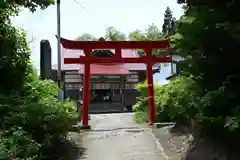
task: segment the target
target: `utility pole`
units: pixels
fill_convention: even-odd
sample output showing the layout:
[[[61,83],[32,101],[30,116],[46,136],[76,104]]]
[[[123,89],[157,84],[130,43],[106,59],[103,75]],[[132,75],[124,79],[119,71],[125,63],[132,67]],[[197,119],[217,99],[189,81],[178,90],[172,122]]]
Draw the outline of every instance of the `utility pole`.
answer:
[[[60,99],[64,99],[64,89],[61,89],[62,72],[61,63],[61,19],[60,15],[61,17],[60,13],[61,15],[60,6],[60,0],[57,0],[57,47],[58,63],[58,69],[57,76],[58,82],[58,86],[60,89],[60,93],[59,97]]]
[[[57,47],[58,63],[58,70],[57,74],[58,80],[58,85],[60,89],[61,87],[61,81],[62,77],[61,76],[61,44],[60,40],[61,36],[61,30],[60,26],[61,27],[60,12],[60,0],[57,0]]]

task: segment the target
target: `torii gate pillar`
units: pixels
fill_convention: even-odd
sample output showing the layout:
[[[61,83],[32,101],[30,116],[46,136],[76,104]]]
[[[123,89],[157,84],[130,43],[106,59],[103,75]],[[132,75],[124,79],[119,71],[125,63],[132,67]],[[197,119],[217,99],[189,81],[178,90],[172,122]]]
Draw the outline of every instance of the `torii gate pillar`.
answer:
[[[89,115],[89,108],[90,92],[90,76],[91,78],[90,69],[90,63],[88,62],[86,62],[84,68],[84,89],[83,87],[84,91],[83,99],[82,114],[82,126],[83,124],[82,128],[85,129],[90,129],[89,120],[88,122],[89,118],[88,119]],[[85,48],[84,52],[86,56],[87,58],[92,51],[90,50],[86,50]]]
[[[149,111],[149,115],[150,125],[154,124],[156,119],[156,111],[154,99],[154,91],[153,80],[153,76],[152,63],[151,61],[146,64],[147,68],[147,81],[148,97],[148,101]],[[150,51],[146,51],[146,55],[147,53],[148,52]],[[153,54],[151,53],[149,54],[147,55],[149,55]],[[152,52],[151,49],[150,52]]]

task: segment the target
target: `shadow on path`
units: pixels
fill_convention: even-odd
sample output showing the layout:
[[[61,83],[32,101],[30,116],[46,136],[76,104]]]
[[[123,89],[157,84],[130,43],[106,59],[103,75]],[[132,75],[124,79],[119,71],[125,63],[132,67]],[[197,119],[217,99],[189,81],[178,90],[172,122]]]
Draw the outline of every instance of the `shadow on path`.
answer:
[[[81,147],[79,140],[74,136],[69,135],[72,136],[68,139],[59,140],[54,143],[52,148],[47,150],[46,153],[48,156],[49,157],[44,160],[80,160],[83,158],[81,158],[85,152],[87,150],[83,147]],[[79,136],[79,133],[75,133]]]

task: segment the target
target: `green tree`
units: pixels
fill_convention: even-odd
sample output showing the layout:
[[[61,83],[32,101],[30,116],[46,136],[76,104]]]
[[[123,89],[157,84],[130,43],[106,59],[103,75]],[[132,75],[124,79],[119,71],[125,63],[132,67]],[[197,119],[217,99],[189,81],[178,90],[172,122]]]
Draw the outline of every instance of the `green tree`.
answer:
[[[161,31],[155,24],[151,24],[146,30],[146,40],[161,40],[165,39],[164,35]],[[152,54],[156,56],[166,56],[167,54],[167,52],[163,50],[153,50]]]
[[[176,26],[176,18],[173,17],[171,9],[168,7],[167,7],[164,14],[164,22],[162,26],[162,33],[166,35],[171,35],[175,33],[176,29],[175,24]]]
[[[92,35],[88,33],[83,33],[82,35],[76,38],[76,40],[89,41],[95,40],[94,41],[98,39]]]
[[[127,39],[134,40],[140,40],[138,41],[145,40],[163,40],[164,38],[164,36],[160,30],[155,24],[150,24],[152,25],[149,25],[147,29],[143,32],[139,30],[134,31],[130,33],[128,37],[130,37]],[[158,50],[154,50],[152,54],[155,55],[166,55],[166,52],[164,51]],[[144,51],[141,50],[139,51],[138,52],[139,55],[144,55]]]
[[[11,16],[17,16],[23,7],[30,9],[33,13],[39,6],[42,10],[43,9],[52,4],[54,4],[54,0],[47,0],[43,1],[39,0],[33,0],[29,1],[22,0],[18,1],[0,1],[0,26],[1,30],[0,35],[0,76],[1,74],[0,83],[0,92],[9,92],[18,90],[23,89],[23,87],[30,77],[28,76],[29,72],[32,72],[32,69],[30,61],[30,51],[26,37],[25,33],[21,29],[17,28],[12,25],[10,20]]]
[[[164,39],[164,36],[160,29],[154,24],[150,24],[152,25],[149,25],[145,32],[146,32],[146,39],[149,40],[160,40]]]
[[[150,24],[152,25],[149,25],[147,29],[144,32],[140,30],[136,30],[130,33],[129,32],[128,39],[133,40],[160,40],[164,39],[164,36],[160,30],[155,24]]]
[[[136,30],[134,31],[129,33],[128,38],[130,40],[135,40],[139,41],[147,39],[146,38],[146,37],[145,33],[140,30]]]
[[[201,1],[201,3],[197,0],[191,1],[180,1],[186,3],[185,13],[179,25],[178,32],[174,37],[175,47],[181,55],[187,59],[181,63],[183,74],[193,74],[197,79],[198,85],[204,90],[201,94],[201,103],[197,104],[198,109],[198,113],[196,113],[198,120],[212,121],[209,125],[217,124],[223,128],[226,127],[232,130],[239,131],[239,127],[240,123],[239,119],[240,113],[239,107],[240,103],[239,101],[240,89],[239,85],[240,77],[240,67],[238,64],[239,58],[238,53],[240,42],[240,32],[238,10],[239,12],[240,5],[238,1],[230,1],[224,0],[220,2],[215,0],[211,1]]]
[[[0,159],[9,160],[34,160],[45,159],[47,154],[46,151],[51,152],[50,149],[53,145],[55,141],[62,141],[65,137],[75,118],[75,104],[69,101],[61,101],[56,99],[56,96],[59,91],[58,87],[54,82],[46,80],[42,81],[37,76],[30,61],[30,51],[26,36],[22,29],[15,27],[11,24],[11,17],[17,15],[23,7],[30,9],[33,13],[39,6],[42,10],[55,2],[51,0],[21,0],[17,1],[9,0],[4,1],[2,0],[0,2],[0,115],[1,119],[0,126]],[[59,157],[58,159],[63,159]]]
[[[48,7],[48,6],[53,4],[56,2],[53,0],[43,0],[45,1],[39,0],[19,0],[17,1],[7,0],[5,1],[1,1],[0,4],[0,9],[1,7],[0,14],[2,19],[0,20],[5,20],[9,18],[9,16],[16,15],[20,12],[22,7],[27,8],[31,11],[33,12],[38,8],[44,9]]]
[[[106,30],[105,37],[104,35],[105,40],[109,40],[113,41],[120,40],[126,40],[126,35],[114,27],[110,26],[112,27],[108,27]]]

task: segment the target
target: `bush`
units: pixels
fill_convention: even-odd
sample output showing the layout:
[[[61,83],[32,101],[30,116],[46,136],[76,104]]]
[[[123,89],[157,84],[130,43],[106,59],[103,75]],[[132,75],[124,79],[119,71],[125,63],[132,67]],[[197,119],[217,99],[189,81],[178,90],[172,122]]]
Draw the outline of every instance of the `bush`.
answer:
[[[195,115],[196,111],[196,107],[197,102],[199,99],[199,93],[201,92],[196,83],[193,77],[189,76],[191,77],[178,77],[170,82],[169,84],[165,85],[160,93],[158,93],[159,96],[157,97],[158,103],[158,111],[160,115],[164,112],[164,115],[168,115],[171,121],[184,121],[192,119]]]
[[[14,1],[1,1],[0,10],[0,16],[1,20],[0,25],[1,30],[0,37],[0,76],[0,115],[1,119],[0,124],[0,159],[5,160],[43,160],[47,152],[52,145],[54,141],[65,137],[68,130],[76,118],[76,104],[68,100],[61,101],[56,99],[56,97],[59,91],[58,87],[52,81],[43,81],[39,80],[32,68],[30,57],[31,53],[29,48],[29,44],[25,33],[22,29],[15,27],[11,24],[11,17],[16,16],[23,7],[29,8],[31,11],[35,11],[39,6],[42,10],[51,4],[55,4],[53,0],[49,0],[45,1]]]
[[[136,99],[138,99],[136,104],[133,106],[134,114],[136,122],[140,123],[147,122],[149,119],[149,115],[148,100],[147,83],[145,82],[137,85],[136,88],[141,94],[141,96]],[[161,86],[157,84],[155,84],[154,87],[155,98],[155,102],[157,110],[157,119],[163,121],[168,121],[169,119],[168,115],[166,113],[164,116],[164,112],[160,110],[163,108],[159,106],[159,94],[160,96],[164,88],[164,86]]]
[[[198,88],[195,82],[193,77],[189,76],[191,77],[178,77],[167,84],[168,85],[160,86],[155,84],[155,102],[157,113],[157,121],[185,121],[190,119],[194,117],[197,109],[196,108],[197,101],[199,101],[198,95],[201,91]],[[138,101],[134,106],[135,115],[136,119],[139,119],[138,115],[145,115],[144,120],[148,120],[148,114],[145,114],[148,112],[147,105],[148,107],[147,94],[147,87],[146,83],[142,83],[144,84],[139,84],[138,83],[137,88],[141,93],[141,97],[139,97]]]
[[[234,87],[232,82],[229,80],[222,85],[219,89],[210,91],[206,90],[202,90],[199,86],[199,80],[191,76],[180,76],[177,77],[166,85],[163,86],[155,85],[155,101],[157,112],[157,121],[160,122],[172,121],[177,122],[189,122],[193,120],[199,124],[204,131],[209,131],[223,135],[228,136],[238,135],[240,131],[240,118],[240,114],[238,94],[239,93],[238,88]],[[137,89],[141,92],[141,96],[138,99],[137,103],[134,105],[135,119],[140,123],[148,121],[148,110],[147,91],[147,87],[146,83],[136,85]]]
[[[23,130],[22,128],[18,127],[12,127],[7,130],[2,130],[0,134],[0,159],[5,160],[17,160],[24,159],[33,160],[38,159],[38,153],[41,146],[40,144],[36,142],[32,139],[30,134]]]
[[[0,124],[1,122],[0,147],[0,158],[7,159],[42,159],[47,148],[52,147],[53,141],[60,138],[65,137],[67,132],[71,128],[77,117],[76,110],[76,104],[69,100],[65,100],[61,101],[55,98],[58,92],[58,87],[54,82],[46,80],[42,81],[41,80],[37,80],[28,85],[29,89],[28,96],[24,97],[18,97],[14,96],[10,97],[1,96],[0,99],[0,113],[2,118]]]
[[[240,132],[240,119],[239,98],[239,89],[238,85],[239,79],[235,79],[235,77],[231,79],[230,78],[225,81],[222,86],[217,89],[208,91],[201,97],[201,100],[198,107],[197,106],[198,112],[198,114],[196,114],[196,119],[197,119],[199,123],[203,124],[206,129],[210,130],[214,130],[218,132],[218,134],[220,133],[233,136],[237,136]]]

